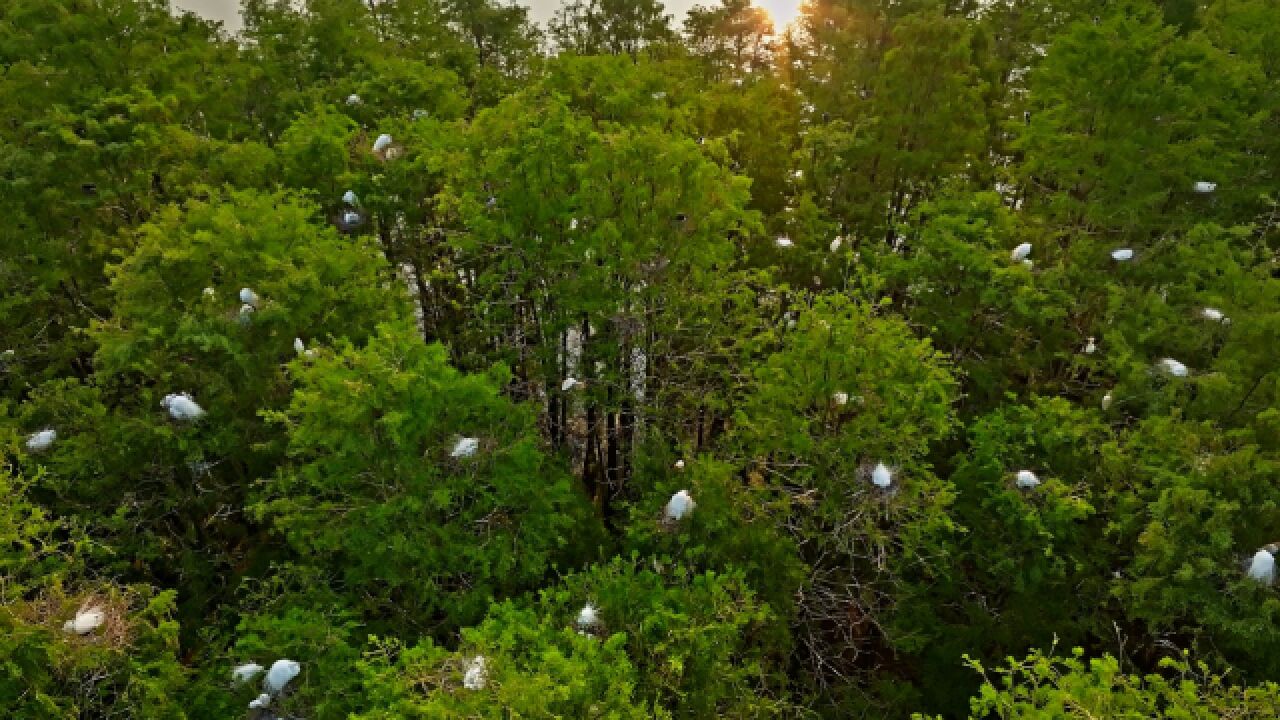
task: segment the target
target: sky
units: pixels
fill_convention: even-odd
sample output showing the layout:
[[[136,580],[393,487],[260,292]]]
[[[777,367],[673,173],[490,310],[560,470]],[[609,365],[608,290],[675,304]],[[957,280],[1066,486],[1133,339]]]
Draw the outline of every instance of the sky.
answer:
[[[194,11],[213,19],[223,21],[227,28],[232,31],[238,30],[240,26],[238,11],[240,0],[171,0],[174,6],[181,9]],[[527,0],[526,4],[533,8],[532,17],[541,22],[549,19],[560,5],[560,0]],[[682,21],[684,12],[690,7],[696,4],[712,4],[713,0],[665,0],[664,4],[670,14],[675,16],[677,26]],[[787,0],[765,0],[764,5],[772,5],[784,4]]]

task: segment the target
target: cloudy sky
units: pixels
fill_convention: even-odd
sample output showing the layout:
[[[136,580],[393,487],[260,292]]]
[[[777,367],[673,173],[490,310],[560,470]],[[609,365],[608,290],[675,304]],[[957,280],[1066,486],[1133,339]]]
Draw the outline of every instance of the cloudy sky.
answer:
[[[230,30],[237,30],[240,25],[238,13],[239,0],[173,0],[173,5],[178,8],[196,11],[208,17],[223,21]],[[539,21],[544,21],[552,16],[555,10],[560,4],[560,0],[523,0],[533,8],[533,18]],[[677,25],[685,11],[694,4],[699,4],[697,0],[666,0],[664,4],[670,13],[677,16]],[[702,0],[702,4],[711,4],[710,0]]]

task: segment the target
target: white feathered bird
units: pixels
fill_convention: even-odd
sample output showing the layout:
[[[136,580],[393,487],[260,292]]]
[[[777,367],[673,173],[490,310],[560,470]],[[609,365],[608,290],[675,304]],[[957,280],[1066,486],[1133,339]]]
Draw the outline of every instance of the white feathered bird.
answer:
[[[1219,309],[1211,307],[1204,307],[1200,313],[1201,317],[1210,321],[1222,323],[1227,323],[1230,321],[1225,314]]]
[[[1182,363],[1172,358],[1164,358],[1159,361],[1158,365],[1160,369],[1169,374],[1176,377],[1186,377],[1189,373],[1188,368]]]
[[[588,630],[594,627],[598,624],[598,615],[596,610],[592,604],[588,603],[580,610],[576,620],[576,623],[580,630]]]
[[[278,659],[267,672],[264,682],[264,690],[271,695],[278,695],[282,692],[286,685],[300,674],[301,668],[300,663],[287,659]]]
[[[56,440],[57,436],[56,430],[49,428],[29,435],[26,442],[27,449],[33,452],[41,452],[51,447]]]
[[[74,618],[66,622],[63,627],[64,632],[80,635],[87,635],[105,623],[105,613],[100,607],[92,607],[78,612]]]
[[[1019,488],[1024,489],[1033,489],[1042,483],[1034,472],[1027,470],[1019,470],[1016,475],[1016,483]]]
[[[674,522],[678,522],[687,516],[697,507],[695,502],[687,491],[682,489],[670,498],[664,509],[664,516],[667,521]]]
[[[571,391],[582,384],[576,378],[570,377],[564,380],[561,386],[562,393]]]
[[[775,238],[775,243],[778,248],[784,249],[793,247],[794,244],[790,237],[783,235]]]
[[[381,134],[376,139],[372,147],[373,153],[381,153],[387,150],[391,145],[393,141],[392,136],[388,134]]]
[[[186,393],[166,395],[161,402],[161,407],[168,411],[173,419],[181,421],[194,421],[200,419],[206,412]]]
[[[259,296],[251,289],[247,287],[241,289],[239,295],[240,301],[244,304],[249,305],[256,309],[259,306],[260,300]]]
[[[1250,579],[1268,586],[1274,584],[1276,572],[1275,567],[1276,563],[1275,558],[1267,549],[1263,548],[1258,550],[1253,557],[1248,568],[1247,574]]]
[[[1013,262],[1022,262],[1029,258],[1033,248],[1032,244],[1024,242],[1013,249],[1010,256]]]
[[[1196,193],[1203,194],[1211,193],[1215,191],[1218,183],[1205,181],[1198,181],[1194,183],[1193,189]]]
[[[264,693],[258,696],[255,700],[251,701],[248,705],[248,709],[265,709],[269,707],[271,700],[271,695]]]
[[[475,691],[484,689],[487,683],[487,676],[486,659],[482,656],[477,656],[470,663],[464,675],[463,684],[466,689]]]
[[[456,458],[468,458],[474,456],[479,448],[479,442],[478,438],[468,437],[463,437],[458,440],[451,452],[451,457]]]
[[[1134,251],[1129,248],[1121,248],[1115,250],[1111,253],[1111,257],[1116,261],[1123,262],[1131,260],[1134,256]]]
[[[889,467],[883,463],[878,463],[874,468],[871,475],[872,481],[875,486],[882,489],[887,489],[892,486],[893,480],[893,474]]]
[[[347,190],[342,197],[342,201],[347,205],[354,206],[358,205],[358,196],[351,190]]]
[[[233,667],[232,674],[233,683],[238,685],[248,682],[252,680],[264,671],[264,667],[256,663],[247,663]]]

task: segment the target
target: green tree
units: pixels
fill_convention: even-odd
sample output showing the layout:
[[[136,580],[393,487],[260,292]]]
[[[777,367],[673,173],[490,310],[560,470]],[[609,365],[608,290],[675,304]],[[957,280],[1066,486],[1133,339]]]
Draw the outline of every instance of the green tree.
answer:
[[[294,365],[298,386],[287,410],[276,418],[289,429],[288,464],[264,484],[254,512],[283,536],[305,561],[327,569],[366,617],[392,618],[396,624],[431,629],[443,623],[453,626],[478,618],[490,601],[534,587],[574,538],[582,542],[589,520],[568,476],[541,451],[529,408],[514,405],[499,393],[510,377],[498,367],[483,375],[464,375],[448,365],[444,347],[424,344],[410,326],[384,325],[364,349],[343,343],[333,352]]]

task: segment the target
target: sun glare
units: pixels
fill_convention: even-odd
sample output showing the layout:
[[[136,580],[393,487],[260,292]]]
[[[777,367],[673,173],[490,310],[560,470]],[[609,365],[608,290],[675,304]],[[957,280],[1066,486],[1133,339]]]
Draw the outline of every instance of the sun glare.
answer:
[[[778,31],[782,30],[799,16],[802,0],[755,0],[755,4],[769,13]]]

